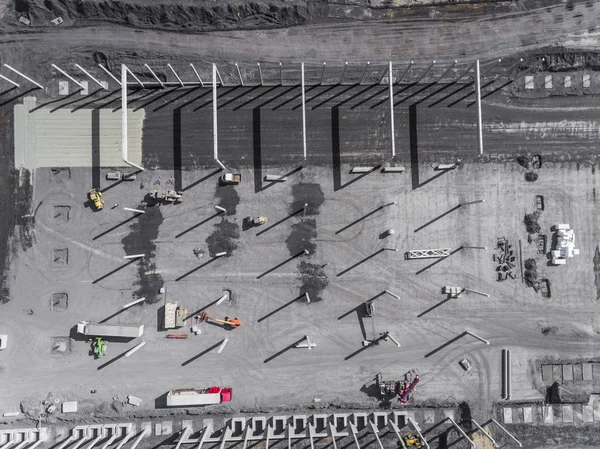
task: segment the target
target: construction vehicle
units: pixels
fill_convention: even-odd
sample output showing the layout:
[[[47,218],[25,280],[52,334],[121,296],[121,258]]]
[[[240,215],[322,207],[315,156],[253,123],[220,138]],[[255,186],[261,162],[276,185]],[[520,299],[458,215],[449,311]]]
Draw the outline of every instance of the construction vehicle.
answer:
[[[382,373],[381,372],[376,375],[376,382],[379,387],[380,396],[383,401],[385,401],[390,398],[394,396],[398,391],[399,381],[384,381]]]
[[[237,318],[230,318],[226,316],[224,320],[220,320],[209,316],[206,312],[202,312],[199,318],[200,322],[209,322],[221,324],[232,329],[240,328],[242,322]]]
[[[226,173],[220,176],[219,180],[221,185],[236,185],[240,183],[241,181],[241,174],[237,173]]]
[[[107,342],[100,337],[96,337],[92,340],[92,347],[94,355],[96,359],[101,358],[106,354],[107,346]]]
[[[94,324],[86,321],[82,321],[77,324],[77,332],[89,336],[121,337],[122,338],[135,338],[141,336],[144,330],[144,325],[122,325],[100,324]]]
[[[213,386],[208,388],[203,389],[185,388],[172,390],[167,393],[166,404],[169,407],[186,407],[200,405],[209,405],[230,402],[232,397],[232,388],[222,388],[217,386]]]
[[[402,437],[404,444],[407,448],[409,447],[413,447],[418,449],[422,447],[421,438],[411,432],[406,432]]]
[[[419,381],[419,377],[417,374],[410,383],[408,380],[403,381],[403,382],[399,389],[398,394],[398,403],[403,404],[407,404],[411,394],[414,392]]]
[[[95,209],[98,211],[102,210],[104,206],[104,203],[102,199],[102,193],[100,189],[98,188],[92,188],[88,193],[89,200],[93,203]]]
[[[166,203],[181,203],[182,199],[183,192],[179,191],[170,190],[162,191],[154,190],[149,193],[149,197],[154,200]]]
[[[249,223],[253,226],[260,226],[267,223],[269,219],[265,216],[259,216],[257,217],[248,217],[247,219]]]

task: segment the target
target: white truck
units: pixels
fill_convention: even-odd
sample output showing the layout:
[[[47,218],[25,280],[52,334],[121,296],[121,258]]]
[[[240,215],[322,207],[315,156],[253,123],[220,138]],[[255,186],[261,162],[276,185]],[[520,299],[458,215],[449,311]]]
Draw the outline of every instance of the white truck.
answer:
[[[203,405],[209,405],[230,402],[232,395],[232,388],[223,388],[216,386],[203,389],[187,388],[175,389],[168,392],[166,399],[166,405],[169,407],[185,407]]]
[[[133,338],[140,337],[143,333],[144,329],[144,325],[125,325],[103,324],[96,324],[86,321],[82,321],[77,324],[77,332],[87,336],[99,336],[112,337]]]

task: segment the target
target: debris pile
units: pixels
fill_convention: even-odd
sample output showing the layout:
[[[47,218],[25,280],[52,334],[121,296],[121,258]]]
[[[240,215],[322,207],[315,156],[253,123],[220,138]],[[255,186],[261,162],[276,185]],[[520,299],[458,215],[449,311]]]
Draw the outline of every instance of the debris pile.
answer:
[[[497,264],[496,270],[497,272],[497,281],[505,281],[508,277],[515,279],[516,277],[512,270],[516,267],[514,263],[516,259],[512,245],[508,243],[508,240],[504,237],[497,238],[497,251],[493,255],[493,259]]]

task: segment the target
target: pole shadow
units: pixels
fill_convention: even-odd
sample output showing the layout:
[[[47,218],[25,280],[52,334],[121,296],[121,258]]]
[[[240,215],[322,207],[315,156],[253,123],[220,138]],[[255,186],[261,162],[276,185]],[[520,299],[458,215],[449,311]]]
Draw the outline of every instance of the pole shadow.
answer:
[[[78,94],[80,90],[81,89],[79,89],[67,95],[58,98],[58,99],[47,101],[49,102],[42,103],[30,110],[29,109],[29,113],[31,113],[48,106],[52,104],[58,103],[62,101],[72,97]],[[37,90],[37,88],[36,88],[32,90]],[[50,111],[54,113],[54,110]],[[19,97],[14,97],[17,98]]]
[[[475,91],[469,92],[463,96],[449,104],[446,106],[449,108],[457,104],[471,96],[471,95],[475,95],[477,91],[475,87]],[[483,89],[494,83],[494,80],[493,80],[481,86],[480,89]],[[476,101],[472,103],[476,103]]]
[[[350,102],[377,86],[376,84],[372,84],[374,85],[369,85],[365,88],[358,92],[352,95],[348,98],[338,103],[337,106],[340,107],[345,104]],[[355,86],[359,86],[357,83]]]
[[[427,358],[443,349],[467,335],[467,334],[468,333],[464,332],[462,333],[443,344],[433,350],[425,355],[424,358]]]
[[[408,120],[409,118],[409,142],[410,150],[411,172],[412,189],[414,190],[419,187],[419,163],[418,140],[417,117],[417,104],[411,104],[409,107]]]
[[[438,259],[429,265],[416,272],[416,276],[426,271],[436,265],[445,260],[457,252],[463,249],[463,246],[461,246],[451,251],[449,256],[446,256]]]
[[[438,216],[428,222],[417,228],[413,231],[416,233],[427,227],[437,221],[450,214],[461,207],[461,203]]]
[[[282,92],[276,95],[272,98],[268,99],[257,106],[259,108],[261,108],[274,101],[282,97],[288,93],[300,87],[300,86],[295,85],[290,87]],[[281,86],[276,86],[279,87],[283,87]]]
[[[184,191],[184,192],[209,179],[213,176],[221,172],[222,170],[223,169],[219,168],[214,171],[210,173],[209,174],[185,187],[183,187],[178,190]]]
[[[498,87],[493,89],[493,90],[481,96],[482,100],[492,95],[502,89],[513,83],[513,82],[514,81],[510,80],[509,81],[504,83]],[[471,103],[467,104],[467,107],[470,107],[476,104],[476,101],[472,101]]]
[[[217,95],[217,99],[219,99],[240,88],[242,86],[235,86],[230,88],[226,91],[222,93]],[[193,109],[194,113],[195,112],[207,106],[212,104],[213,101],[211,97],[211,99],[207,101]],[[217,107],[218,109],[218,105],[217,103]]]
[[[475,83],[476,82],[472,81],[465,84],[454,91],[443,97],[435,102],[430,104],[428,107],[430,108],[435,106],[441,103],[451,97],[466,89],[470,86],[474,85]]]
[[[173,109],[173,159],[174,181],[174,187],[176,191],[180,191],[182,187],[182,142],[181,137],[182,133],[181,114],[181,106]]]
[[[275,314],[297,301],[305,297],[305,296],[306,295],[302,294],[288,302],[276,309],[270,312],[266,315],[258,319],[257,322],[261,322]]]
[[[262,182],[265,181],[264,178],[261,181],[261,191],[263,191],[275,185],[280,184],[282,183],[278,181],[269,182],[267,185],[262,185]],[[300,166],[283,175],[280,176],[282,177],[288,177],[300,171],[304,168],[301,164]],[[262,170],[261,173],[262,175]]]
[[[253,156],[254,178],[255,193],[262,191],[262,159],[261,136],[261,112],[260,107],[255,107],[253,110],[253,117],[252,121],[253,125]]]
[[[286,347],[264,360],[263,363],[267,363],[278,357],[291,349],[295,349],[297,341]]]
[[[128,348],[130,349],[127,349],[123,352],[112,359],[97,367],[97,370],[101,370],[114,363],[125,356],[125,354],[132,348]]]
[[[424,181],[417,186],[417,188],[421,187],[429,183],[442,176],[450,171],[454,170],[454,168],[450,168],[448,169],[440,170],[439,172],[430,178]]]
[[[100,110],[91,110],[91,132],[92,168],[92,187],[100,189],[100,119]]]
[[[449,296],[438,303],[437,303],[428,309],[424,311],[417,316],[419,318],[423,316],[437,308],[441,306],[452,299],[454,299],[450,296]]]
[[[150,99],[146,102],[142,104],[141,104],[132,110],[135,112],[148,106],[154,102],[166,97],[172,93],[173,93],[179,88],[177,87],[171,87],[162,92],[161,94],[154,97]],[[141,98],[136,99],[136,101],[140,99],[145,97],[141,97]],[[156,91],[154,91],[150,93],[156,93]],[[155,112],[159,109],[155,109],[154,112]]]
[[[257,279],[260,279],[270,273],[274,271],[282,266],[299,257],[304,254],[304,250],[303,250],[280,263],[272,268],[257,276]]]
[[[221,299],[219,298],[217,298],[217,299],[211,302],[197,310],[190,314],[184,318],[184,321],[186,321],[190,319],[201,312],[214,305]]]
[[[294,95],[290,98],[277,105],[272,108],[273,111],[280,109],[286,105],[301,97],[302,96],[302,92],[299,93]],[[318,87],[318,85],[314,85],[309,87],[306,89],[305,87],[305,94],[313,90]],[[298,107],[302,106],[300,102],[300,104]],[[291,109],[294,110],[294,108]]]
[[[369,260],[379,254],[385,251],[383,250],[385,249],[380,249],[358,262],[337,274],[337,277],[339,277],[355,268],[365,262]]]
[[[314,110],[322,106],[336,98],[340,96],[353,89],[354,89],[355,85],[352,85],[347,87],[339,92],[336,93],[331,97],[322,101],[311,108],[311,110]],[[340,106],[335,105],[338,107]]]
[[[280,87],[281,86],[273,86],[268,89],[255,96],[254,98],[251,98],[238,106],[234,107],[232,111],[236,111],[248,105],[254,101],[258,100],[260,98],[269,94]],[[266,87],[268,86],[263,86]]]
[[[402,103],[415,96],[422,92],[423,92],[436,85],[438,83],[434,82],[426,85],[422,88],[418,90],[403,98],[397,102],[394,103],[394,107],[398,106]],[[429,97],[424,98],[418,101],[419,103],[423,101],[424,101],[424,99]],[[435,94],[433,93],[428,96],[430,97],[431,96]]]
[[[380,211],[384,209],[384,206],[379,206],[379,207],[363,216],[354,221],[335,232],[336,235],[346,230],[360,222]]]
[[[218,109],[224,108],[225,107],[236,101],[241,98],[248,95],[252,92],[262,87],[261,85],[256,85],[258,86],[253,86],[249,88],[244,89],[244,91],[238,95],[218,105]]]
[[[93,237],[93,240],[96,240],[108,234],[123,225],[137,218],[144,214],[136,213],[131,217],[125,220],[103,232]]]
[[[257,233],[256,236],[259,236],[284,222],[293,217],[303,212],[304,211],[304,207],[303,207],[298,210],[287,216],[272,224],[272,225]]]
[[[213,219],[223,214],[221,213],[223,212],[218,212],[196,224],[180,233],[175,236],[175,238],[178,238],[188,233],[204,224]]]
[[[225,339],[223,339],[212,346],[208,348],[196,355],[182,363],[181,366],[185,366],[191,363],[204,355],[217,348],[222,344]]]
[[[122,265],[115,269],[98,278],[93,281],[92,280],[92,284],[95,284],[103,280],[121,270],[139,260],[139,258],[137,259],[133,259],[128,261]]]
[[[191,270],[179,277],[174,280],[179,281],[190,275],[213,262],[219,258],[216,257],[211,259],[210,259],[206,262]]]
[[[100,324],[104,323],[117,316],[135,306],[133,306],[126,308],[122,308],[118,310],[114,313],[98,322]]]
[[[345,361],[349,360],[354,357],[366,350],[378,344],[379,343],[371,343],[366,346],[361,347],[361,348],[345,357],[344,359]]]

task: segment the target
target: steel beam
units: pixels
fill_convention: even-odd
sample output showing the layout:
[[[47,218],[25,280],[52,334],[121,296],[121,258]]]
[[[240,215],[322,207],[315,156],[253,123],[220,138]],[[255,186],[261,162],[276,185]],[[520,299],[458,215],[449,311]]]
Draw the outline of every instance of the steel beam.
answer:
[[[308,432],[310,445],[310,449],[314,449],[314,440],[313,429],[313,425],[310,423],[308,423]]]
[[[434,59],[432,62],[426,69],[420,77],[415,83],[416,84],[420,82],[426,75],[435,64],[436,62]]]
[[[326,62],[323,62],[322,67],[322,71],[319,84],[323,84],[324,77],[326,66]]]
[[[244,83],[239,66],[236,62],[234,65],[235,65],[240,81],[241,86],[244,86]]]
[[[280,69],[280,85],[284,86],[283,85],[283,71],[282,64],[280,61],[279,65]]]
[[[258,71],[259,71],[259,75],[261,86],[264,86],[264,81],[262,71],[260,64],[261,63],[257,63]]]
[[[400,433],[400,431],[397,425],[392,420],[388,420],[388,427],[392,429],[392,430],[396,435],[402,448],[403,449],[407,449],[403,439]]]
[[[223,433],[223,434],[220,446],[220,449],[224,449],[226,443],[231,433],[231,429],[228,425]]]
[[[370,65],[370,61],[367,61],[367,62],[364,69],[360,79],[359,82],[359,84],[362,84],[364,78]]]
[[[301,85],[302,107],[302,114],[303,136],[302,134],[303,140],[303,151],[304,159],[307,160],[307,149],[306,126],[306,109],[305,86],[305,66],[303,61],[301,64]]]
[[[218,72],[217,69],[216,64],[213,63],[212,68],[212,95],[213,117],[213,143],[214,159],[218,161],[218,150],[217,113],[217,76]]]
[[[0,74],[0,78],[17,87],[20,87],[20,85],[12,80],[3,75]]]
[[[120,449],[135,435],[135,431],[133,430],[130,431],[130,432],[125,435],[125,436],[119,443],[116,447],[116,449]]]
[[[344,79],[345,74],[348,66],[348,62],[346,60],[340,79],[339,84],[342,84]]]
[[[409,64],[402,74],[397,80],[398,83],[401,83],[404,77],[410,69],[414,63],[415,62],[411,60]]]
[[[130,70],[129,70],[125,64],[122,64],[122,69],[125,68],[125,69],[134,79],[142,88],[145,88],[145,86],[139,78]]]
[[[127,70],[123,63],[121,66],[121,110],[122,132],[122,157],[124,161],[128,161],[128,133],[127,110],[128,105],[127,96],[128,92],[127,79]]]
[[[471,447],[476,448],[476,445],[474,441],[469,438],[469,437],[464,431],[452,418],[448,417],[447,416],[447,420],[451,422],[452,424],[463,437],[468,441],[471,446]]]
[[[209,423],[204,429],[200,438],[198,445],[196,449],[201,449],[203,444],[206,440],[208,436],[212,433],[213,427],[212,429],[212,424]]]
[[[154,78],[155,78],[162,88],[166,87],[165,86],[163,83],[151,68],[148,64],[144,64],[144,67],[146,67]]]
[[[490,343],[489,341],[467,330],[466,329],[465,333],[472,336],[473,337],[482,342],[486,344],[487,345],[491,344]]]
[[[120,82],[116,76],[114,75],[106,68],[103,65],[99,64],[97,65],[107,74],[120,86],[122,85],[121,80]]]
[[[369,421],[372,431],[379,445],[380,449],[384,449],[384,448],[378,434],[378,430],[373,421]]]
[[[287,426],[288,432],[287,430],[288,444],[288,449],[292,449],[292,445],[291,441],[292,435],[292,427],[291,423],[288,423],[288,428]]]
[[[395,134],[394,111],[394,101],[393,82],[393,78],[392,74],[393,72],[393,68],[392,61],[389,61],[388,70],[389,75],[388,79],[390,106],[390,119],[391,145],[392,157],[395,157],[396,153],[395,142]]]
[[[182,431],[182,432],[175,447],[175,449],[179,449],[181,445],[185,442],[191,433],[192,432],[190,427],[185,427]]]
[[[355,424],[351,422],[348,422],[354,441],[356,445],[357,449],[361,449],[357,436],[358,431]]]
[[[329,422],[328,424],[328,428],[330,433],[333,447],[333,449],[338,449],[335,437],[336,431],[335,433],[335,428],[332,422]],[[267,448],[268,449],[268,446],[266,446]]]
[[[518,447],[523,447],[522,443],[507,430],[498,422],[495,419],[491,418],[492,423],[493,422],[503,431],[517,444],[520,446]]]
[[[475,420],[471,418],[471,420],[472,422],[483,435],[488,438],[493,445],[494,447],[498,447],[498,445],[497,443],[490,434],[485,431]]]
[[[149,431],[148,427],[147,429],[146,427],[141,433],[134,441],[131,446],[130,449],[136,449],[136,448]]]
[[[7,64],[4,63],[3,66],[10,70],[19,75],[28,81],[35,85],[41,89],[46,89],[39,83],[38,83],[32,79],[20,72],[11,66]]]
[[[442,80],[455,66],[458,62],[459,61],[455,60],[453,62],[448,69],[447,68],[436,82],[438,82]]]
[[[180,83],[181,87],[184,87],[184,83],[183,82],[178,75],[174,69],[169,62],[167,65],[168,67],[172,72],[176,78],[179,83]]]
[[[482,119],[481,96],[481,89],[480,70],[479,59],[476,62],[476,90],[477,100],[476,98],[478,113],[477,120],[478,120],[477,124],[478,128],[478,140],[479,154],[482,155],[483,153],[483,138]]]
[[[196,76],[202,87],[204,87],[204,84],[195,67],[191,62],[190,65],[190,66],[194,72],[194,73]]]
[[[52,67],[62,74],[67,78],[83,89],[86,87],[74,78],[68,74],[63,70],[54,64],[51,64]]]
[[[93,76],[81,66],[79,64],[75,64],[75,68],[76,67],[92,80],[94,82],[99,85],[102,89],[108,90],[108,87],[103,85],[100,81]]]
[[[466,76],[475,65],[476,63],[474,62],[470,64],[462,73],[454,82],[458,82],[461,79]]]

